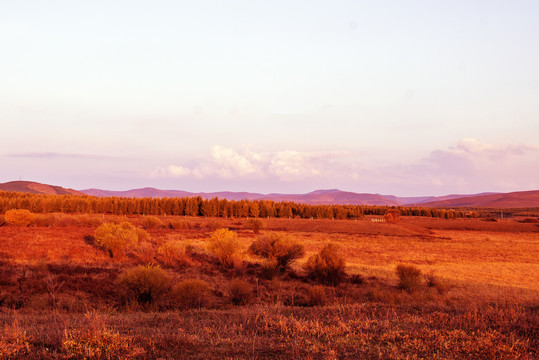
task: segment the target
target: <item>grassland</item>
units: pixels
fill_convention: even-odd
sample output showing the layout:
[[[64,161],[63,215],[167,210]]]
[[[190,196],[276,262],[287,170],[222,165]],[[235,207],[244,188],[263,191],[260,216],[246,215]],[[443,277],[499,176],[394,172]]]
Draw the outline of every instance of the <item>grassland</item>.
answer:
[[[446,220],[427,218],[403,218],[400,224],[372,223],[369,218],[361,220],[324,220],[266,219],[264,232],[275,231],[294,235],[305,247],[306,255],[291,266],[291,270],[272,279],[260,277],[261,261],[245,251],[258,235],[246,229],[244,219],[160,217],[165,226],[147,230],[151,237],[121,256],[113,258],[96,243],[93,234],[99,223],[106,221],[129,221],[140,227],[144,217],[131,217],[57,214],[53,221],[39,221],[39,227],[0,226],[0,358],[23,359],[131,358],[136,359],[288,359],[533,359],[539,357],[539,226],[510,220],[488,222],[477,219]],[[211,290],[202,308],[182,308],[167,290],[152,303],[137,303],[116,279],[125,269],[152,262],[164,268],[174,284],[191,277],[207,281]],[[324,299],[316,304],[312,300],[313,288],[318,284],[305,277],[301,264],[329,242],[338,244],[347,261],[348,278],[338,286],[323,286]],[[223,266],[205,250],[211,231],[226,226],[237,233],[242,246],[241,260],[232,269]],[[395,270],[398,264],[414,265],[436,283],[428,287],[426,281],[415,291],[400,290]],[[170,241],[187,244],[191,252],[189,263],[168,264],[158,255],[158,247]],[[231,302],[230,283],[239,278],[251,285],[251,291],[244,306]]]

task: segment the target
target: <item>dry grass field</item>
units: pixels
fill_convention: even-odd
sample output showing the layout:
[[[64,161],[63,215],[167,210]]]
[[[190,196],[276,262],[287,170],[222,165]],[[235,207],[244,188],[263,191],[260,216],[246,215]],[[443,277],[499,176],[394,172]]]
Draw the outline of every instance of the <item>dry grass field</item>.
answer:
[[[265,262],[246,250],[258,236],[246,227],[246,219],[160,217],[163,226],[149,226],[144,217],[57,214],[52,221],[44,218],[29,227],[0,226],[0,359],[17,359],[329,359],[535,359],[539,353],[539,226],[508,220],[489,222],[478,219],[447,220],[428,218],[403,218],[400,224],[377,223],[368,218],[360,220],[265,219],[261,234],[275,232],[291,235],[304,246],[305,254],[285,271],[272,277],[264,275]],[[304,265],[310,256],[317,253],[328,243],[337,244],[346,261],[347,277],[338,285],[321,284],[306,275]],[[94,233],[100,223],[128,221],[138,227],[147,227],[148,237],[129,249],[112,257],[97,243]],[[134,296],[119,279],[125,270],[148,263],[163,268],[168,283],[148,302]],[[240,250],[231,267],[224,266],[208,250],[210,235],[218,228],[228,228],[237,235]],[[209,287],[197,305],[180,301],[174,286],[187,279],[202,279]],[[397,265],[412,265],[423,273],[415,288],[403,289],[395,272]],[[166,244],[176,244],[185,250],[172,257],[165,252]]]

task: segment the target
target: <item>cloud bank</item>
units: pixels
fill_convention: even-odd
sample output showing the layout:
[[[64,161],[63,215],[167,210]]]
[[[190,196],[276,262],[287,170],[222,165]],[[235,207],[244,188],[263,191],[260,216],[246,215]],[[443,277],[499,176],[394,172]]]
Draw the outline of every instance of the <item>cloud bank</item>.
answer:
[[[533,189],[538,189],[539,169],[537,165],[539,158],[539,146],[527,144],[492,145],[472,138],[464,138],[444,149],[434,149],[424,157],[414,162],[402,163],[398,162],[398,154],[388,163],[386,158],[383,166],[378,163],[375,154],[368,155],[349,152],[325,151],[306,151],[288,150],[269,152],[259,152],[248,149],[240,150],[216,145],[212,147],[203,159],[191,166],[183,164],[173,164],[153,169],[149,174],[151,178],[188,179],[212,179],[226,181],[238,181],[254,183],[263,180],[273,180],[276,188],[268,191],[280,190],[279,184],[294,183],[317,184],[313,186],[339,187],[356,191],[380,192],[401,194],[443,194],[451,192],[471,193],[485,191],[507,191]]]

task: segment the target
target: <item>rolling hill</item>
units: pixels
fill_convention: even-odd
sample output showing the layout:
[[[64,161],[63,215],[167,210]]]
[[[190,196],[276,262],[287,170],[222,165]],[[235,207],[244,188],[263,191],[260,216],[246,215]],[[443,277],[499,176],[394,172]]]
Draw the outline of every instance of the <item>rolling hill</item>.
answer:
[[[504,208],[516,208],[539,207],[539,190],[533,191],[526,191],[506,193],[487,194],[483,195],[470,196],[434,201],[423,203],[420,206],[435,207],[481,207]]]
[[[51,194],[62,195],[85,195],[85,194],[76,190],[63,188],[63,187],[38,183],[29,181],[11,181],[13,182],[0,183],[0,191],[21,192],[31,193],[36,194],[46,194],[53,195]]]

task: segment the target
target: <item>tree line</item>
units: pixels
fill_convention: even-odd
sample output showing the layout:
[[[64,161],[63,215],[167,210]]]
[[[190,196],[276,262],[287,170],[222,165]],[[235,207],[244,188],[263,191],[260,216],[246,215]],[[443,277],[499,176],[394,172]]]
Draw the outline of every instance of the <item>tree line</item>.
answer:
[[[384,215],[389,209],[398,209],[403,216],[415,216],[436,217],[449,219],[478,216],[474,213],[459,210],[418,207],[397,207],[362,205],[310,205],[291,202],[277,202],[269,200],[240,200],[236,201],[216,198],[206,199],[199,197],[150,198],[104,197],[69,195],[50,195],[0,191],[0,214],[12,209],[25,209],[35,213],[76,213],[99,214],[132,215],[170,215],[244,218],[249,217],[275,218],[358,219],[368,215]]]

